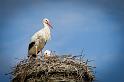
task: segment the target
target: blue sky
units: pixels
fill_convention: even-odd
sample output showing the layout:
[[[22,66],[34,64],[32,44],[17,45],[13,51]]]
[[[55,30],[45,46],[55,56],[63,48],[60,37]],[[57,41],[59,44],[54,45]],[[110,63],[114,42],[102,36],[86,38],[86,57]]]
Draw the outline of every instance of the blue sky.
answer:
[[[81,50],[84,49],[84,53],[86,54],[85,58],[92,59],[96,60],[92,63],[96,64],[96,78],[101,82],[121,82],[123,81],[124,71],[123,72],[124,66],[124,52],[123,41],[124,31],[123,33],[124,27],[124,5],[123,7],[124,1],[122,0],[68,0],[59,1],[55,0],[20,0],[22,1],[16,0],[3,0],[5,1],[1,1],[1,9],[0,22],[1,20],[0,27],[0,38],[1,36],[0,44],[1,42],[0,51],[0,82],[9,82],[8,76],[4,76],[4,74],[10,72],[11,68],[12,67],[19,61],[14,58],[25,58],[27,55],[27,49],[31,36],[37,31],[43,27],[42,23],[41,22],[43,18],[47,18],[51,20],[54,29],[52,31],[52,38],[47,44],[44,50],[49,49],[57,52],[62,54],[67,53],[71,53],[76,55],[80,54]]]

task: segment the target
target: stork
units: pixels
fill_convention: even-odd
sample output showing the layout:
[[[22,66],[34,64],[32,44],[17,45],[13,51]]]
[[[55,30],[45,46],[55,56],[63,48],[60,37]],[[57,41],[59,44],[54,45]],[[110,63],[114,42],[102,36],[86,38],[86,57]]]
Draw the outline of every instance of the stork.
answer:
[[[50,27],[51,29],[52,27],[50,21],[46,18],[44,18],[42,22],[44,26],[44,27],[34,34],[31,38],[31,40],[29,44],[28,50],[28,54],[29,60],[32,58],[36,58],[36,65],[38,62],[38,55],[37,55],[40,51],[41,53],[41,57],[42,55],[42,50],[46,44],[47,42],[51,37]]]
[[[52,56],[52,54],[50,50],[45,50],[44,53],[45,60],[48,60],[50,56],[51,58]]]

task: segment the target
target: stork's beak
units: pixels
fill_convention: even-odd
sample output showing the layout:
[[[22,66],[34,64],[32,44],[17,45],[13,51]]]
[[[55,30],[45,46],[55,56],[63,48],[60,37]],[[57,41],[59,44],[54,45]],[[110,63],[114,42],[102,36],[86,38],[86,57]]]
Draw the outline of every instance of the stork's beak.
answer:
[[[53,28],[50,22],[47,23],[49,27],[50,26],[53,30]]]

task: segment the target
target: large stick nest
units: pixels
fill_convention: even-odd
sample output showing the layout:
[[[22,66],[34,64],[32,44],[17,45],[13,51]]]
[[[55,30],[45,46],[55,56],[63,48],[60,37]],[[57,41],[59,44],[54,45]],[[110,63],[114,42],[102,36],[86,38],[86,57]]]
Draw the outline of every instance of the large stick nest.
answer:
[[[38,63],[37,65],[35,60],[29,62],[28,59],[25,59],[19,62],[14,68],[12,74],[13,77],[12,82],[92,82],[95,78],[93,73],[92,66],[88,66],[87,63],[87,62],[80,58],[76,58],[76,56],[57,56],[53,55],[55,56],[49,57],[44,61],[44,62],[39,59],[38,60],[39,65]]]

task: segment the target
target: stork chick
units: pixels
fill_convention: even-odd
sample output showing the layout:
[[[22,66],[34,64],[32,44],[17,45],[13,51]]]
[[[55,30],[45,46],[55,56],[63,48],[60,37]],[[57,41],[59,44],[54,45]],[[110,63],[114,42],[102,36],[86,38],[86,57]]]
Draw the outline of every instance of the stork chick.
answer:
[[[51,51],[49,50],[45,50],[44,53],[45,60],[48,60],[50,56],[51,58],[52,56]]]

